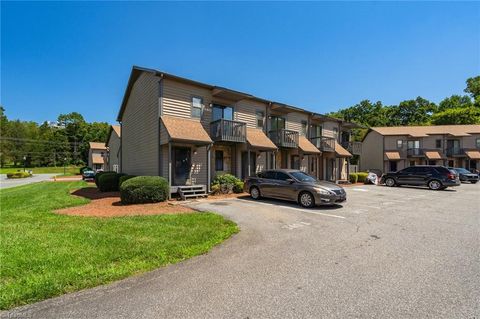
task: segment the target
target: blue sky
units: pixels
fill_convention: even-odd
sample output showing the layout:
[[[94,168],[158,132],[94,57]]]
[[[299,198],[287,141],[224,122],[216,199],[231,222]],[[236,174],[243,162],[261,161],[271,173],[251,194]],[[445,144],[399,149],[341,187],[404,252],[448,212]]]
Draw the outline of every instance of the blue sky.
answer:
[[[324,113],[355,104],[363,99],[380,100],[387,104],[396,104],[402,100],[421,96],[436,102],[449,95],[463,93],[466,78],[480,74],[480,3],[416,2],[340,2],[302,3],[270,2],[223,3],[103,2],[25,3],[1,2],[1,103],[6,109],[8,117],[36,121],[55,120],[59,113],[75,111],[82,113],[88,121],[105,121],[114,123],[132,65],[154,68],[185,77],[246,92],[264,98],[282,102]]]

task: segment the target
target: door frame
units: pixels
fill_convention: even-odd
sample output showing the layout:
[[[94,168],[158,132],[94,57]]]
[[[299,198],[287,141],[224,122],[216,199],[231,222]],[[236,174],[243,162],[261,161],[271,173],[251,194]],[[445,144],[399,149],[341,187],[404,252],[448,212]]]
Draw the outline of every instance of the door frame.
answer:
[[[172,186],[183,186],[187,183],[183,183],[177,184],[175,179],[176,161],[176,152],[174,152],[178,149],[183,149],[188,150],[189,156],[188,155],[189,163],[189,168],[188,175],[190,175],[191,168],[192,162],[192,148],[189,146],[178,146],[172,145],[172,164],[173,168],[171,171],[171,176]],[[187,179],[185,180],[188,180],[188,176]]]

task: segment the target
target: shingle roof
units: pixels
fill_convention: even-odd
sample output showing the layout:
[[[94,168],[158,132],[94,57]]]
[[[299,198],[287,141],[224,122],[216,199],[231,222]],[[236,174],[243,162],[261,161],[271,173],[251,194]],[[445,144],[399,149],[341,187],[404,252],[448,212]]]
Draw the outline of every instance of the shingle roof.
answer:
[[[201,144],[208,144],[213,143],[209,135],[205,130],[200,122],[201,121],[182,118],[167,116],[162,116],[161,119],[164,126],[168,133],[170,140],[175,141],[185,142],[189,142]]]
[[[384,154],[388,160],[400,160],[401,158],[400,152],[396,151],[391,151],[393,152],[385,152]]]
[[[119,125],[111,125],[112,128],[119,137],[121,136],[121,130]]]
[[[439,151],[426,151],[425,154],[426,158],[430,160],[439,160],[443,158]]]
[[[321,152],[304,136],[299,136],[299,147],[304,153],[309,154],[320,154]]]
[[[263,150],[276,150],[277,148],[276,146],[267,136],[261,129],[249,128],[247,128],[247,137],[246,135],[247,141],[251,147]]]
[[[104,163],[104,159],[101,154],[92,154],[92,163],[95,164],[102,164]]]
[[[470,159],[475,160],[480,160],[480,151],[470,150],[469,151],[465,151],[466,154]]]
[[[89,142],[90,149],[95,149],[106,150],[106,144],[101,142]]]
[[[436,126],[408,126],[386,127],[372,127],[371,130],[375,131],[382,135],[409,135],[413,137],[425,137],[429,135],[444,134],[448,134],[459,137],[464,136],[468,136],[471,134],[480,134],[480,125],[438,125]]]
[[[339,143],[335,141],[335,153],[340,157],[352,157],[352,154],[349,152],[339,144]]]

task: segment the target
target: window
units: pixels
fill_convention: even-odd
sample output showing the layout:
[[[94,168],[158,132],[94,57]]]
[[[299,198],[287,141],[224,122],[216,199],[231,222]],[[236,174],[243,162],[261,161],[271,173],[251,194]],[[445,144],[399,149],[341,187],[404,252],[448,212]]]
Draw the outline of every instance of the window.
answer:
[[[306,136],[307,134],[307,121],[301,121],[301,135]]]
[[[202,98],[196,97],[192,97],[192,117],[197,118],[201,118],[203,109],[203,102]]]
[[[233,120],[233,109],[232,107],[217,105],[214,104],[212,107],[212,120],[215,121],[220,119]]]
[[[291,175],[296,179],[301,182],[315,182],[316,180],[315,178],[303,172],[292,172]]]
[[[276,172],[274,171],[268,171],[263,173],[263,178],[270,179],[275,179],[275,176]]]
[[[419,149],[420,147],[420,141],[418,140],[409,140],[407,143],[408,150],[409,149]]]
[[[435,144],[437,149],[438,148],[442,148],[442,140],[440,139],[436,139]]]
[[[401,173],[412,173],[416,170],[415,169],[414,167],[409,167],[407,168],[406,168],[402,170],[401,169]]]
[[[480,138],[477,138],[476,141],[476,148],[480,148]]]
[[[281,117],[275,116],[271,116],[270,121],[270,129],[272,130],[285,129],[285,119]]]
[[[336,139],[334,140],[338,140],[338,128],[333,128],[333,137]]]
[[[224,170],[223,159],[223,151],[220,150],[216,150],[215,153],[215,170],[218,171],[222,171]]]
[[[275,179],[280,180],[287,181],[285,180],[290,179],[290,178],[291,177],[286,174],[282,172],[276,172]]]
[[[259,128],[263,129],[264,125],[264,112],[260,111],[257,111],[256,114],[256,124],[257,128]]]
[[[397,149],[399,149],[403,148],[403,140],[399,140],[401,139],[397,140]]]
[[[310,138],[311,137],[321,137],[322,135],[322,126],[320,125],[312,125],[311,134]]]

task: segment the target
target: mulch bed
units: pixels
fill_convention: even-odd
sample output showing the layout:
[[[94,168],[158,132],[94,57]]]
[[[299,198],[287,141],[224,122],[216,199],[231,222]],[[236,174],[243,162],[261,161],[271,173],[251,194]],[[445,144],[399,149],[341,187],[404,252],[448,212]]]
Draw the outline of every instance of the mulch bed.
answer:
[[[91,200],[91,202],[85,205],[57,210],[56,213],[68,215],[72,215],[88,217],[116,217],[123,216],[146,215],[168,214],[189,213],[196,212],[192,209],[181,205],[175,205],[175,201],[169,201],[158,203],[141,204],[131,205],[123,205],[120,200],[119,192],[101,192],[95,187],[88,187],[76,190],[71,193],[72,195],[87,198]]]

